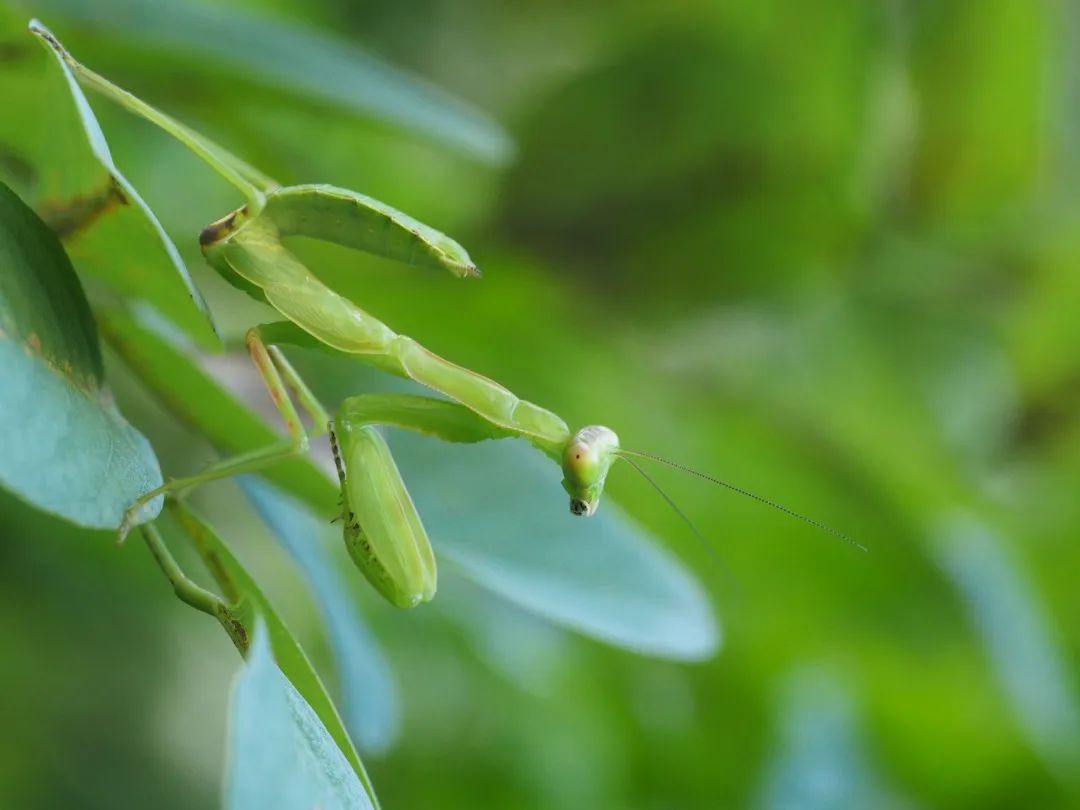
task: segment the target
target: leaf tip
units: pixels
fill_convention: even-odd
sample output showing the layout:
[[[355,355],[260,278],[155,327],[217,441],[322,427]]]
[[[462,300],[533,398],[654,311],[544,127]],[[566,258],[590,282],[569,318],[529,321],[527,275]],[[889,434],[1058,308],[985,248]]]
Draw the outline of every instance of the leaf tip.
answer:
[[[66,52],[53,33],[36,17],[30,20],[28,24],[28,30],[33,34],[46,42],[49,47],[60,52]]]

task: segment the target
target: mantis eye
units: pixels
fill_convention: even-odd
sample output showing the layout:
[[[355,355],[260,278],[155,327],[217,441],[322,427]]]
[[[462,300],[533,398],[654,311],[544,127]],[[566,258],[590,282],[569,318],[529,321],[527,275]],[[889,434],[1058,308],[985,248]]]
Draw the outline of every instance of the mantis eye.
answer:
[[[606,475],[615,458],[618,447],[618,438],[610,429],[600,426],[589,426],[578,431],[562,453],[562,464],[564,476],[562,484],[570,497],[570,513],[576,516],[591,516],[597,509],[603,490]]]

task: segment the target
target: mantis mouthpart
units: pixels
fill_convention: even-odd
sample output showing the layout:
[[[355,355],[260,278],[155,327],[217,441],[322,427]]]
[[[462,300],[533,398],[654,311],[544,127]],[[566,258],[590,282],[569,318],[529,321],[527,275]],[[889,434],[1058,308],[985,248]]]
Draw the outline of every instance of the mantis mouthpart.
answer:
[[[410,608],[432,599],[437,589],[436,561],[425,528],[378,427],[403,428],[454,443],[506,438],[523,438],[560,465],[572,515],[589,516],[597,511],[609,471],[617,458],[638,455],[681,467],[654,456],[623,450],[613,430],[594,424],[573,433],[557,414],[520,398],[494,381],[436,355],[411,338],[398,333],[322,282],[282,242],[288,237],[304,235],[412,265],[445,271],[461,279],[480,275],[468,252],[453,239],[384,203],[350,190],[319,184],[283,186],[223,148],[78,63],[49,31],[35,21],[30,27],[79,82],[163,129],[201,158],[245,196],[245,204],[203,229],[199,242],[207,262],[230,283],[274,308],[285,320],[250,328],[245,339],[249,354],[286,428],[287,439],[219,461],[193,476],[171,480],[134,501],[117,529],[121,542],[136,522],[143,506],[160,495],[174,495],[205,482],[264,469],[308,450],[310,437],[329,431],[339,477],[345,542],[350,555],[374,588],[395,606]],[[396,394],[368,394],[345,399],[333,421],[279,348],[281,344],[321,347],[417,383],[449,399]],[[692,470],[687,470],[837,534],[833,530],[790,510]],[[204,596],[181,583],[190,599],[206,601]],[[305,428],[293,399],[310,418],[311,428]],[[661,489],[663,497],[686,519]]]

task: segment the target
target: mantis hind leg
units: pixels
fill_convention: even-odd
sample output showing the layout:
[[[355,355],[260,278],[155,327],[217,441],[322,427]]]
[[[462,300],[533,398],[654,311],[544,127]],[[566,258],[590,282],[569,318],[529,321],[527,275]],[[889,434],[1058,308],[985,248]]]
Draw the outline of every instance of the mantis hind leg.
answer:
[[[328,424],[327,414],[295,370],[276,346],[266,346],[260,334],[259,327],[247,331],[245,341],[250,355],[286,428],[289,438],[212,464],[196,475],[169,480],[161,486],[140,496],[126,512],[118,530],[118,536],[121,543],[135,523],[142,508],[159,496],[175,495],[206,482],[260,470],[285,459],[308,452],[309,436],[290,397],[290,390],[311,419],[313,427],[310,435],[317,436],[324,432]]]
[[[198,585],[186,575],[168,549],[161,535],[155,525],[147,524],[140,527],[140,531],[155,560],[172,586],[175,594],[182,601],[203,612],[216,617],[220,616],[225,608],[225,603],[221,598]]]

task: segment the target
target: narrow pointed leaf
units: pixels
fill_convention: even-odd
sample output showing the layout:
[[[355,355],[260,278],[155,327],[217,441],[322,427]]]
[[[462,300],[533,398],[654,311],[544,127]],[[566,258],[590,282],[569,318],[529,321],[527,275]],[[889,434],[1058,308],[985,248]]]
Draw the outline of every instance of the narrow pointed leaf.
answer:
[[[78,270],[99,277],[125,297],[147,301],[204,346],[218,345],[219,341],[207,307],[177,249],[144,199],[117,168],[102,130],[66,60],[62,46],[49,31],[36,22],[31,26],[53,58],[49,60],[51,74],[43,85],[42,110],[49,127],[37,143],[33,161],[42,178],[35,207],[62,238]]]
[[[316,713],[278,668],[264,626],[257,626],[246,664],[236,680],[230,714],[228,771],[226,777],[225,807],[231,810],[247,810],[251,808],[318,808],[322,810],[362,810],[374,808],[367,793]]]
[[[1051,768],[1063,774],[1073,774],[1080,763],[1080,710],[1075,693],[1075,679],[1067,664],[1068,656],[1059,646],[1052,623],[1027,581],[1017,560],[1010,559],[1003,538],[974,514],[957,513],[944,516],[934,528],[936,558],[944,573],[952,580],[985,646],[987,656],[1019,726],[1033,748]]]
[[[759,800],[750,806],[761,808],[785,808],[791,810],[829,810],[846,807],[898,808],[912,806],[891,793],[883,783],[870,757],[858,705],[841,680],[824,668],[805,665],[787,677],[776,711],[777,745],[759,790]]]
[[[233,603],[228,609],[228,615],[221,618],[234,641],[245,655],[251,655],[253,639],[257,639],[256,624],[261,622],[264,632],[284,675],[316,716],[373,803],[377,806],[374,790],[364,767],[321,680],[301,646],[243,565],[208,524],[180,503],[173,501],[168,510],[194,544],[221,588]]]
[[[400,729],[400,702],[390,665],[359,610],[355,597],[351,595],[320,540],[329,532],[327,522],[314,517],[300,502],[254,477],[242,477],[240,485],[276,538],[296,562],[310,585],[311,592],[323,615],[341,686],[342,715],[350,734],[358,747],[365,751],[382,751],[394,744]],[[334,538],[340,543],[340,529],[333,529]]]

